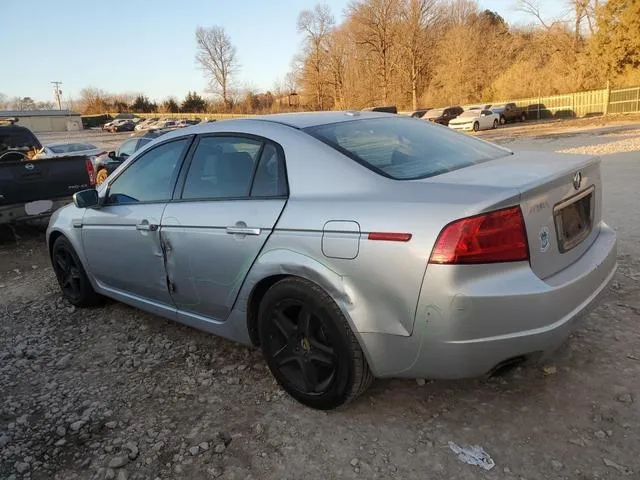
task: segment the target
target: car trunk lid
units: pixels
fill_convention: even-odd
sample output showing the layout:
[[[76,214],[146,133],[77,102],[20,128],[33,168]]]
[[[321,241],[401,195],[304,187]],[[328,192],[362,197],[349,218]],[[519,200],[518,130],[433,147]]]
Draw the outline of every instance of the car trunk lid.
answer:
[[[437,183],[502,188],[511,192],[515,190],[520,193],[520,205],[524,219],[529,247],[531,268],[540,278],[545,279],[576,261],[589,247],[597,235],[596,225],[601,221],[601,186],[600,163],[598,158],[578,155],[532,152],[519,152],[514,154],[447,173],[430,180]]]

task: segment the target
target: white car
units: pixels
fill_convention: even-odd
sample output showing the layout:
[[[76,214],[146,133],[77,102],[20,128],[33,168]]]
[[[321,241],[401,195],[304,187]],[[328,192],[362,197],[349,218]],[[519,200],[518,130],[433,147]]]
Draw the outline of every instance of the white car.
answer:
[[[476,131],[488,129],[497,128],[499,124],[499,115],[487,109],[474,109],[472,110],[467,110],[454,119],[449,122],[449,128],[457,130],[470,131]]]

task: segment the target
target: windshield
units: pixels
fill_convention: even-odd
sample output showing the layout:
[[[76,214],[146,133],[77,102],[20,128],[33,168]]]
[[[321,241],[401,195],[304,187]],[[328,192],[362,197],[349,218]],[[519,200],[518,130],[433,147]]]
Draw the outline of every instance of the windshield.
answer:
[[[495,109],[503,109],[505,108],[505,104],[497,104],[499,105],[494,105],[490,108]]]
[[[449,130],[417,119],[396,117],[391,118],[385,117],[342,122],[317,126],[303,129],[308,133],[370,169],[381,175],[398,180],[406,180],[430,177],[485,161],[509,155],[509,151],[500,147]]]
[[[475,109],[466,111],[459,115],[459,117],[476,117],[480,114],[481,110],[478,108],[479,109]]]
[[[443,113],[444,109],[433,109],[426,112],[425,117],[429,118],[433,118],[438,117],[443,115]]]

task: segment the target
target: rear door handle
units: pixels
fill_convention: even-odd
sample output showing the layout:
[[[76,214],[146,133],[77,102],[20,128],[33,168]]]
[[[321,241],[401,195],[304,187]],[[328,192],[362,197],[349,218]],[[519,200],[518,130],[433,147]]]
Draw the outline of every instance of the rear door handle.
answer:
[[[226,228],[226,232],[229,234],[253,235],[260,235],[261,229],[259,228],[246,227],[234,226],[230,226]]]
[[[141,222],[136,225],[136,229],[140,231],[157,231],[159,225],[150,223],[149,222],[148,220],[142,220]]]

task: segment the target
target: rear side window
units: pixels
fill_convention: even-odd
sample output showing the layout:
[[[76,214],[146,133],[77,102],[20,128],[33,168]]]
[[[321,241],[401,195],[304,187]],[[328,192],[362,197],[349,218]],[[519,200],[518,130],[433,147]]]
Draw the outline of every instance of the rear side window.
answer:
[[[276,146],[272,144],[266,144],[263,150],[255,175],[251,191],[251,197],[277,197],[286,196],[287,192],[287,187],[285,173],[284,160],[280,152]]]
[[[430,177],[485,161],[509,155],[510,151],[487,143],[417,119],[397,117],[385,117],[348,121],[311,127],[304,130],[308,133],[370,169],[383,176],[399,180],[406,180]]]
[[[239,137],[231,137],[214,136],[201,138],[193,156],[185,182],[182,199],[207,199],[240,198],[249,196],[253,174],[263,143],[255,140]]]

